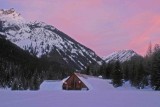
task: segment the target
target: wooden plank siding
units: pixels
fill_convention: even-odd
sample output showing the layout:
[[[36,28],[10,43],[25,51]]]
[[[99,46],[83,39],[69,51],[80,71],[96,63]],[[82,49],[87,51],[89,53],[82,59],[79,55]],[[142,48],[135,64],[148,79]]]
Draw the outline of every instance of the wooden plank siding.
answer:
[[[80,90],[84,89],[87,90],[89,89],[79,77],[74,73],[65,81],[64,82],[62,88],[65,90]]]

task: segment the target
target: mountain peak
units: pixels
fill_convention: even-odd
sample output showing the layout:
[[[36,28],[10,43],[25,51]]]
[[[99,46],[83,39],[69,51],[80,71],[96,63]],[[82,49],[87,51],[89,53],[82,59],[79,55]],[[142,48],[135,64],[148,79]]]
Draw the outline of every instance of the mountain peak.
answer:
[[[107,63],[111,61],[114,61],[119,60],[120,62],[124,62],[130,60],[132,57],[137,56],[141,56],[139,55],[134,51],[132,50],[118,50],[120,51],[116,51],[106,57],[103,58]]]
[[[0,14],[6,15],[11,14],[15,12],[15,9],[13,8],[9,9],[0,9]]]
[[[14,17],[14,18],[21,15],[19,14],[21,13],[17,13],[14,8],[10,8],[12,9],[0,9],[0,16],[8,16],[9,15]]]
[[[19,14],[21,13],[16,12],[14,8],[10,8],[12,9],[0,9],[0,19],[1,21],[5,21],[6,23],[6,21],[10,23],[8,24],[12,24],[11,25],[16,23],[21,24],[21,23],[25,23],[25,22],[24,18]]]

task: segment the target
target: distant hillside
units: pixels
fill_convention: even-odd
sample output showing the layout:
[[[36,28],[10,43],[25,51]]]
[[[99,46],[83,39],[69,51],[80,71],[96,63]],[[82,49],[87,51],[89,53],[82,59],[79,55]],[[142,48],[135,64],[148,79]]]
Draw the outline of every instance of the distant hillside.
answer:
[[[19,47],[4,38],[5,37],[4,35],[0,35],[0,87],[10,87],[13,89],[19,90],[32,89],[38,89],[40,84],[43,79],[62,79],[67,73],[71,72],[71,69],[64,65],[62,65],[56,62],[51,62],[47,61],[44,59],[40,59],[35,56],[31,55],[30,54],[28,51],[25,51]]]

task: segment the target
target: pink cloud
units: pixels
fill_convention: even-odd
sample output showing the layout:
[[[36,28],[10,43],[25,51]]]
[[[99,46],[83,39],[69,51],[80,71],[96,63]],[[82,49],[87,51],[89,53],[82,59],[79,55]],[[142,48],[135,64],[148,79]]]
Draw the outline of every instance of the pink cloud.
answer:
[[[149,42],[153,42],[155,45],[155,39],[154,41],[153,37],[157,39],[160,39],[160,36],[155,35],[155,33],[156,33],[160,34],[160,30],[159,32],[160,26],[160,15],[155,14],[146,12],[147,13],[139,14],[126,22],[123,27],[127,29],[129,33],[128,33],[131,37],[130,44],[129,42],[129,47],[131,47],[137,50],[140,54],[144,55],[146,51],[147,47],[149,43]]]

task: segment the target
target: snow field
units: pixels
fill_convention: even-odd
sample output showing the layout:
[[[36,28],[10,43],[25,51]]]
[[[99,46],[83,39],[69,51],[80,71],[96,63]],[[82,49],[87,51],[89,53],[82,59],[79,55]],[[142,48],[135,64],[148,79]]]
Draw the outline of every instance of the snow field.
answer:
[[[115,88],[111,85],[109,80],[105,80],[92,77],[94,78],[89,78],[85,80],[94,88],[88,91],[66,91],[61,89],[61,86],[62,82],[60,81],[46,81],[44,82],[46,83],[41,85],[41,89],[38,91],[20,91],[0,90],[1,99],[0,97],[0,107],[76,107],[127,107],[160,107],[160,100],[159,102],[160,96],[160,92],[151,90],[151,89],[142,90],[138,90],[129,86],[128,84],[125,84],[125,86],[119,88]]]

